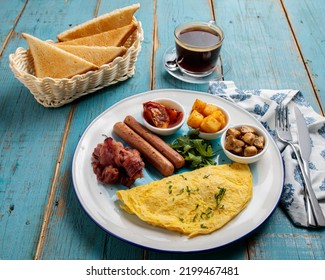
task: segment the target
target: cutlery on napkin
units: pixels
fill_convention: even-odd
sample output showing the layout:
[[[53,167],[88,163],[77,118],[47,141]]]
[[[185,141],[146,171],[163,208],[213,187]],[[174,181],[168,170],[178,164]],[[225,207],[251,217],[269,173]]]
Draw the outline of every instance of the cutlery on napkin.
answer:
[[[325,218],[314,194],[310,178],[309,166],[309,162],[311,151],[311,143],[308,128],[304,118],[301,112],[297,106],[294,106],[295,118],[296,118],[298,139],[299,151],[299,156],[301,161],[298,160],[299,165],[301,166],[304,180],[305,190],[305,199],[307,214],[307,222],[309,226],[320,226],[325,227]]]
[[[298,226],[309,227],[307,214],[305,204],[305,193],[304,186],[297,161],[290,148],[279,141],[276,137],[274,120],[276,107],[280,104],[288,105],[291,128],[295,143],[298,142],[297,124],[294,109],[295,105],[301,111],[308,125],[309,134],[311,143],[311,151],[308,165],[308,169],[306,173],[310,175],[312,186],[322,210],[323,214],[325,213],[325,118],[314,111],[310,104],[306,101],[303,95],[300,91],[291,89],[279,90],[262,89],[244,90],[238,89],[233,81],[211,81],[209,87],[209,93],[220,96],[247,110],[262,123],[276,143],[283,157],[285,169],[285,174],[283,190],[280,201],[282,207],[287,213],[294,224]]]

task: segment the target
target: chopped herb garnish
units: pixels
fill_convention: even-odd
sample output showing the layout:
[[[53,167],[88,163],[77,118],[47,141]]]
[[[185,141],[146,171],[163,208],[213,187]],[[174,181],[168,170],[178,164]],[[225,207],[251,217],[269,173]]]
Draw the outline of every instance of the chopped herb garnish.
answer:
[[[179,175],[185,180],[187,180],[187,179],[183,174]]]
[[[181,195],[184,191],[184,189],[183,187],[177,195]]]
[[[222,200],[225,194],[226,190],[226,189],[222,187],[217,187],[219,188],[219,192],[215,194],[216,206],[219,207],[220,203]],[[222,208],[223,210],[223,206],[222,204]]]
[[[201,224],[200,227],[203,228],[207,228],[207,226],[203,224]]]
[[[211,207],[208,207],[206,211],[201,213],[200,218],[203,219],[208,219],[214,215],[214,212],[213,212]]]
[[[208,210],[206,214],[207,219],[209,219],[212,215],[213,217],[213,213],[212,208],[208,207]]]
[[[207,179],[211,174],[207,174],[209,175],[205,175],[204,174],[203,179]]]

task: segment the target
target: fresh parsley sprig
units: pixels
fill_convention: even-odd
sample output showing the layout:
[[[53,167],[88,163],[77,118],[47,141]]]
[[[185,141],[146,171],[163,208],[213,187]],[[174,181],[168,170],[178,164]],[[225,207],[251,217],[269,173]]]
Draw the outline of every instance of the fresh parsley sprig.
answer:
[[[206,140],[199,137],[199,130],[194,130],[185,135],[181,136],[176,139],[171,143],[171,147],[174,149],[184,157],[187,166],[191,169],[195,169],[209,165],[217,165],[213,158],[217,154],[213,150],[211,144]]]

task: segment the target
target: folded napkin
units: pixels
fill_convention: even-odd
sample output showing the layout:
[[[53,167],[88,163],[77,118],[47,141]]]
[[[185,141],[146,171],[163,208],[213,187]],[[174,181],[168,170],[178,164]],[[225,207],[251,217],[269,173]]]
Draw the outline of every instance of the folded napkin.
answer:
[[[280,203],[287,213],[295,225],[300,226],[307,227],[307,217],[304,199],[304,194],[303,181],[296,158],[290,146],[286,146],[277,139],[275,128],[275,110],[278,104],[288,105],[291,130],[295,142],[297,142],[297,129],[295,120],[294,105],[298,107],[304,116],[308,126],[312,143],[312,150],[309,165],[311,179],[315,194],[320,203],[323,213],[325,213],[325,118],[315,112],[308,102],[304,98],[302,93],[297,90],[271,90],[267,89],[249,90],[244,90],[238,89],[232,81],[216,81],[209,84],[209,93],[222,97],[233,102],[239,106],[245,109],[260,121],[275,141],[283,157],[285,173],[283,191],[281,196]]]

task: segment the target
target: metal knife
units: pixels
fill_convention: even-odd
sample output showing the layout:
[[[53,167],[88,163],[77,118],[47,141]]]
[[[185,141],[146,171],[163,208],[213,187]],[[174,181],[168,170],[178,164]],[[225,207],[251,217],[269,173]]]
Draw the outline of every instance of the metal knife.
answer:
[[[308,165],[311,152],[311,147],[308,129],[307,125],[303,117],[301,111],[297,108],[299,107],[295,106],[295,113],[297,121],[298,134],[298,138],[300,149],[300,154],[302,158],[304,166],[304,168],[309,178],[307,178],[311,181],[310,177],[309,166]],[[305,200],[307,213],[307,217],[308,225],[313,226],[317,226],[311,206],[310,198],[309,197],[305,186]],[[307,136],[307,138],[303,138]]]
[[[320,207],[314,192],[312,188],[309,171],[309,160],[311,152],[311,145],[309,133],[307,125],[303,116],[301,112],[297,106],[294,106],[297,124],[298,134],[298,140],[300,148],[300,154],[303,162],[304,170],[301,170],[304,176],[305,180],[307,194],[306,201],[306,205],[308,217],[308,223],[312,226],[325,226],[325,218]]]
[[[317,227],[317,223],[316,223],[313,211],[311,205],[310,199],[306,190],[305,188],[305,200],[307,212],[307,221],[309,226],[313,227]],[[310,176],[309,165],[305,166],[305,170],[309,178],[310,178]]]

